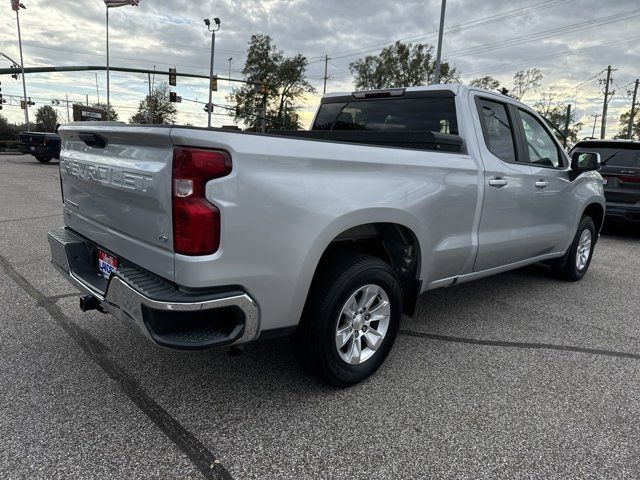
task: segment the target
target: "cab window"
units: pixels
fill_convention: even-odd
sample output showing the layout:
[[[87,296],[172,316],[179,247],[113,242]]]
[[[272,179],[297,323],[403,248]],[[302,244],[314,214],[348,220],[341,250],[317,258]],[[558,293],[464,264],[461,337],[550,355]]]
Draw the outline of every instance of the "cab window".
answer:
[[[488,149],[491,153],[500,159],[507,162],[516,162],[516,154],[513,130],[513,126],[508,114],[506,104],[485,99],[477,99],[478,106],[485,142]]]
[[[519,113],[526,141],[526,147],[528,154],[527,158],[529,163],[539,166],[554,167],[562,167],[562,162],[560,150],[551,135],[537,118],[525,111],[520,109]]]

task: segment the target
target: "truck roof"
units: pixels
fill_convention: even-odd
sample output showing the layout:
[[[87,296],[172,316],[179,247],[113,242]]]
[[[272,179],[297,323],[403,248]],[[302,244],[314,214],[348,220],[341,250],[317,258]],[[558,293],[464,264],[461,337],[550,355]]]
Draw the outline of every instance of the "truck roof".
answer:
[[[406,92],[436,91],[441,91],[446,90],[451,91],[455,96],[462,92],[470,89],[479,90],[483,90],[496,95],[497,92],[460,84],[435,84],[433,85],[423,86],[403,87],[402,89]],[[348,96],[365,91],[350,91],[348,92],[334,92],[325,94],[322,98],[328,98]],[[378,91],[397,90],[394,88],[389,88],[387,89],[381,89]]]

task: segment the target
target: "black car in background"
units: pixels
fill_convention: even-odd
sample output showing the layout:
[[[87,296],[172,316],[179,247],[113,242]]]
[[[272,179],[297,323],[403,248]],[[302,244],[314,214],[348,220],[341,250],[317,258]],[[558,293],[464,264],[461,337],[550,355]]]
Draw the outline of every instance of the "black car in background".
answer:
[[[627,140],[585,140],[577,143],[572,149],[570,154],[577,152],[596,152],[600,154],[602,165],[600,172],[604,181],[604,191],[606,199],[606,218],[640,223],[640,142]]]
[[[18,148],[23,153],[30,153],[40,162],[45,163],[54,158],[59,158],[61,146],[60,136],[56,133],[30,132],[20,132]]]

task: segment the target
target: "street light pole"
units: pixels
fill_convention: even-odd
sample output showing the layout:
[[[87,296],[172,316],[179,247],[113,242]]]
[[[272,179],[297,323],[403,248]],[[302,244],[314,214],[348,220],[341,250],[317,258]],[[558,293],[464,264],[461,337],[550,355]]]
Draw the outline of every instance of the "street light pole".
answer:
[[[111,120],[110,119],[110,85],[109,62],[109,7],[107,4],[106,11],[106,70],[107,92],[107,121]]]
[[[209,99],[207,107],[208,117],[208,127],[211,128],[212,104],[212,94],[213,72],[214,61],[215,47],[215,32],[219,30],[221,24],[220,19],[216,17],[213,20],[214,24],[213,28],[209,19],[204,19],[204,22],[208,29],[212,34],[211,54],[210,65],[210,71],[209,78],[210,82],[209,87]]]
[[[21,40],[21,34],[19,18],[19,9],[16,9],[16,16],[18,35],[19,39],[20,61],[21,66],[23,89],[24,103],[25,109],[24,107],[25,126],[26,130],[30,131],[28,112],[28,102],[26,86],[26,80],[24,71],[24,67],[23,52]]]
[[[229,64],[229,73],[228,78],[229,76],[229,80],[228,84],[230,85],[231,73],[231,66],[233,58],[231,56],[228,60]]]
[[[441,69],[441,58],[443,35],[444,25],[446,5],[446,0],[442,0],[439,32],[435,70],[435,77],[434,81],[435,85],[440,83]]]

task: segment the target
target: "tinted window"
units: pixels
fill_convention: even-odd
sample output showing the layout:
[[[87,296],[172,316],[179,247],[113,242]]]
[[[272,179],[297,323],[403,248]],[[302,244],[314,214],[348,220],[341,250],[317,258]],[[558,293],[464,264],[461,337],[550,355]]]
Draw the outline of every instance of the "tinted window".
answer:
[[[502,160],[509,162],[516,162],[515,144],[513,134],[513,127],[508,115],[506,105],[496,102],[483,99],[478,99],[479,111],[486,144],[489,151]]]
[[[454,98],[409,98],[405,99],[387,99],[356,101],[346,103],[322,104],[314,122],[313,130],[355,130],[378,131],[426,131],[440,133],[458,134],[455,105]]]
[[[537,118],[523,110],[520,110],[520,116],[526,139],[529,162],[538,165],[545,166],[558,167],[562,165],[559,149],[552,137]]]
[[[627,149],[613,146],[609,148],[597,148],[586,146],[582,147],[578,146],[572,151],[577,152],[594,152],[599,153],[603,162],[608,158],[611,158],[604,164],[608,166],[625,167],[633,167],[640,168],[640,149]]]

